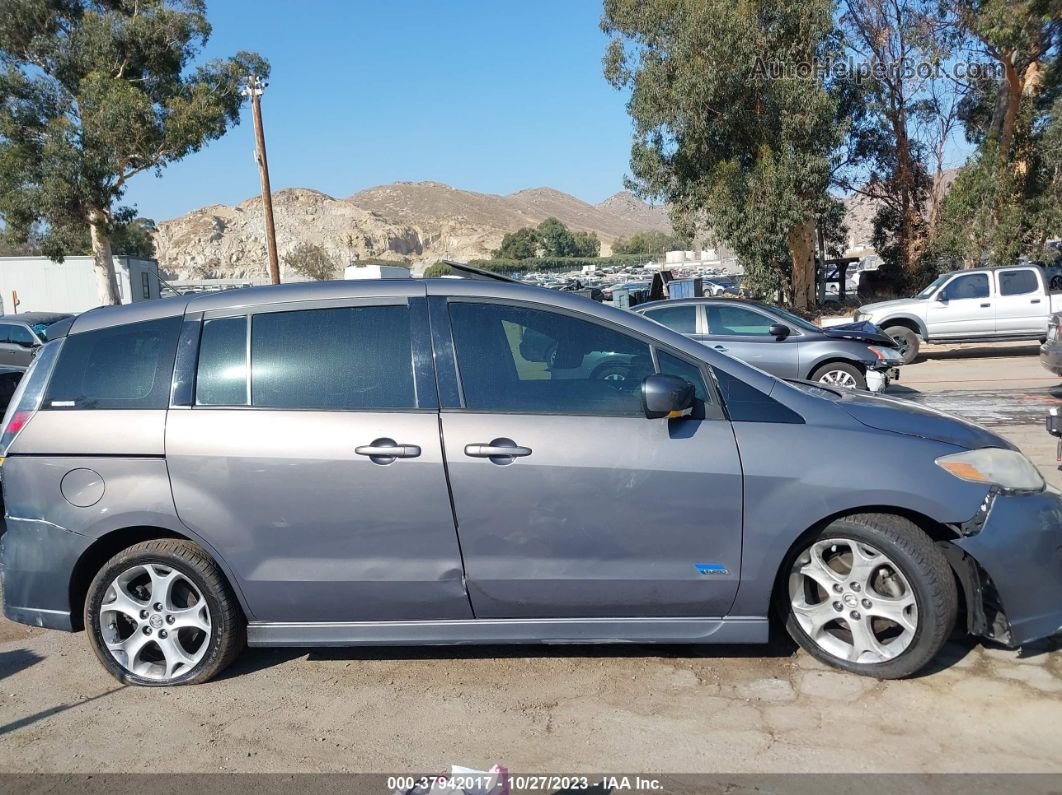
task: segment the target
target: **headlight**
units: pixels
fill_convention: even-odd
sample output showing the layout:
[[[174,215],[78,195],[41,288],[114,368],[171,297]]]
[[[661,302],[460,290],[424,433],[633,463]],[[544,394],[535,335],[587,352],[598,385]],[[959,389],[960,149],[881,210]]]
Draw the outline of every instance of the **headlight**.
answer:
[[[1037,468],[1024,455],[1017,451],[994,448],[984,448],[944,456],[936,459],[935,463],[956,477],[969,482],[995,485],[1007,490],[1038,491],[1044,489],[1045,483]]]

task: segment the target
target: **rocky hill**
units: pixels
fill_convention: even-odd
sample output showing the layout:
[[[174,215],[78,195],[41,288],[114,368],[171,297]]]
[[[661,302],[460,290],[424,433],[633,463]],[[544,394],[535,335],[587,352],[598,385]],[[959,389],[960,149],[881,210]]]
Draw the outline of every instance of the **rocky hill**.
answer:
[[[281,258],[301,242],[320,244],[342,263],[373,256],[425,265],[444,258],[470,259],[489,256],[507,232],[556,216],[573,230],[595,232],[601,240],[604,254],[616,238],[645,230],[671,231],[666,209],[647,205],[628,193],[620,192],[596,206],[551,188],[534,188],[504,196],[466,191],[435,182],[403,182],[370,188],[341,200],[306,188],[286,189],[273,194],[278,247]],[[255,197],[233,207],[215,204],[159,224],[156,242],[159,264],[168,278],[253,278],[265,275],[266,247],[261,198]]]

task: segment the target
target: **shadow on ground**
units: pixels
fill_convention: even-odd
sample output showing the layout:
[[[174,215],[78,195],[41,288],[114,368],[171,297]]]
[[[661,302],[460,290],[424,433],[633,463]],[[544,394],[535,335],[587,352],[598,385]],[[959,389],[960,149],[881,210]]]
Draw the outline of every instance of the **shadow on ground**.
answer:
[[[35,652],[25,649],[16,649],[14,650],[0,652],[0,679],[4,679],[30,667],[44,659]]]

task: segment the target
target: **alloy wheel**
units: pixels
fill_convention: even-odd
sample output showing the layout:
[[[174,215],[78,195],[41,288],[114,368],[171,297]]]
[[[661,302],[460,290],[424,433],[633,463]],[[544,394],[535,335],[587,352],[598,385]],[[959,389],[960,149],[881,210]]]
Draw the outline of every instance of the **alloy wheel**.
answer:
[[[100,606],[100,626],[106,648],[117,663],[131,673],[147,679],[165,681],[179,677],[191,671],[205,656],[210,645],[211,617],[208,604],[200,588],[179,570],[160,564],[149,563],[132,566],[120,573],[109,585]]]
[[[848,389],[856,389],[858,385],[856,379],[849,373],[843,370],[831,370],[820,375],[819,382]]]
[[[900,569],[884,553],[867,543],[844,538],[828,538],[814,543],[796,558],[790,572],[788,586],[791,609],[800,627],[817,646],[830,655],[853,663],[870,664],[886,662],[902,654],[913,642],[919,623],[917,602],[911,585]]]

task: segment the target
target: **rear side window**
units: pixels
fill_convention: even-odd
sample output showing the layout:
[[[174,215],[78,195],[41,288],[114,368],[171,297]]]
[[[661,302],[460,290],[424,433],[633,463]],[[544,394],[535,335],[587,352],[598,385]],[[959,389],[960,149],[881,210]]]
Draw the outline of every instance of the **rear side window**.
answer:
[[[176,347],[183,319],[179,316],[106,328],[68,336],[46,392],[42,409],[165,409],[168,405]]]
[[[1037,292],[1039,288],[1039,282],[1034,272],[1030,270],[1018,270],[1016,271],[1004,271],[999,273],[1000,294],[1004,296],[1019,295]]]
[[[260,408],[325,410],[402,409],[417,408],[412,359],[411,319],[407,305],[382,306],[378,305],[261,313],[250,316],[250,404]],[[204,325],[200,350],[196,401],[198,405],[247,405],[247,316],[207,321]]]
[[[697,333],[696,322],[697,307],[691,304],[687,304],[645,311],[645,316],[675,331],[685,334],[693,334]]]

